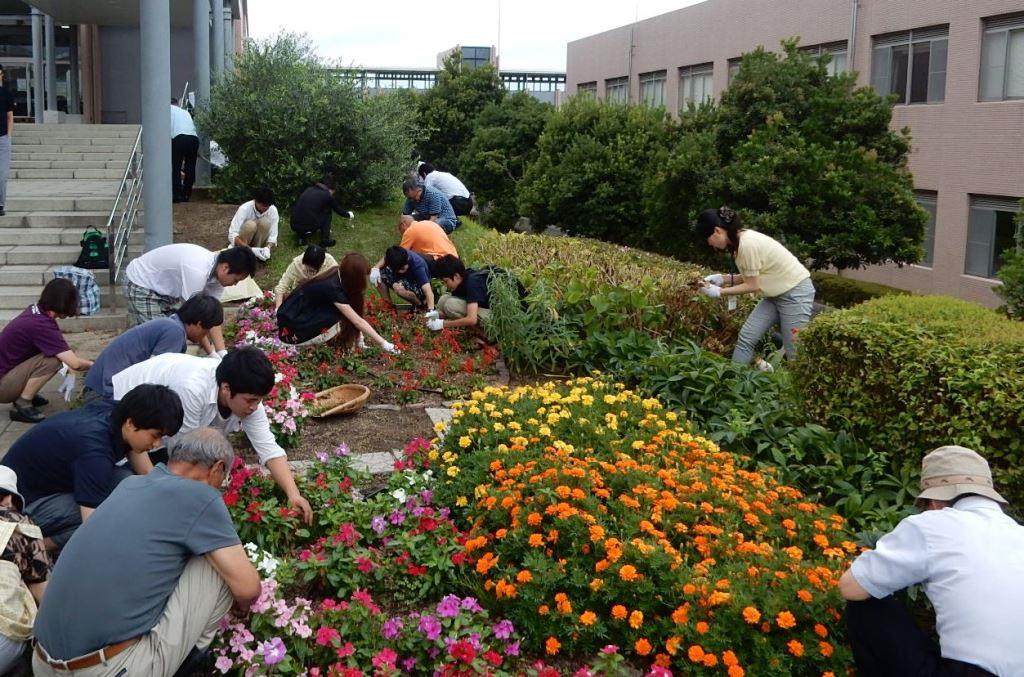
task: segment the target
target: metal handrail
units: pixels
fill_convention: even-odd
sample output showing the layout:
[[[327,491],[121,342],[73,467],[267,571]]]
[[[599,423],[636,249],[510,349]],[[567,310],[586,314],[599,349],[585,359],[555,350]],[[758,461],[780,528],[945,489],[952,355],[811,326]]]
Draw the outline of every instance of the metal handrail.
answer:
[[[111,308],[116,308],[116,287],[127,259],[130,240],[137,216],[143,188],[143,172],[141,143],[142,131],[141,126],[129,157],[121,183],[110,212],[106,226],[106,235],[108,244],[110,297]]]

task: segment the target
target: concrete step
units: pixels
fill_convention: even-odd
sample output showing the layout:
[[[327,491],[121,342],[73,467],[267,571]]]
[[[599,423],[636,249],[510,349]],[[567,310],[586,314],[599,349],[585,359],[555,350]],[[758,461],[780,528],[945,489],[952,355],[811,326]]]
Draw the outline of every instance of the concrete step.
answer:
[[[64,333],[78,333],[88,331],[122,331],[127,328],[127,314],[124,308],[123,301],[119,301],[118,308],[114,309],[104,307],[95,315],[61,319],[57,322]],[[0,329],[23,311],[25,307],[20,308],[8,308],[0,309]]]
[[[12,153],[106,153],[129,154],[132,148],[132,144],[91,145],[78,142],[66,144],[50,141],[46,139],[40,139],[48,143],[34,144],[30,143],[22,144],[12,143]]]
[[[135,140],[135,136],[127,137],[83,137],[71,136],[55,133],[56,134],[14,135],[12,145],[16,147],[20,145],[70,145],[103,147],[126,145],[131,146]]]
[[[121,162],[114,160],[107,161],[99,160],[11,160],[11,170],[30,169],[34,170],[53,169],[87,169],[124,171],[127,161]]]
[[[118,180],[123,177],[124,171],[116,169],[12,169],[10,173],[10,179],[39,179],[43,180],[58,179],[105,179]]]
[[[0,246],[33,245],[79,245],[84,228],[63,228],[39,227],[26,229],[0,228]],[[143,245],[144,234],[141,228],[133,230],[131,240],[133,244]],[[97,224],[98,228],[103,231],[105,224]]]
[[[126,165],[130,155],[127,151],[123,153],[99,152],[77,152],[73,153],[61,152],[38,152],[12,151],[12,162],[25,161],[93,161],[118,162],[122,168]]]
[[[135,124],[68,124],[42,123],[36,124],[26,123],[17,125],[17,132],[24,135],[45,134],[65,134],[69,136],[84,136],[88,137],[105,136],[133,136],[138,133],[139,125]]]
[[[0,286],[0,309],[23,309],[37,301],[42,289],[41,285],[26,285],[24,286]],[[100,292],[101,304],[104,308],[110,305],[109,296],[110,290],[107,271],[97,269],[94,273]],[[119,298],[120,305],[124,309],[124,302]],[[120,297],[120,292],[116,292]]]
[[[76,261],[82,248],[77,244],[73,245],[34,245],[0,246],[0,265],[70,265]],[[142,253],[142,246],[130,246],[128,250],[130,259]]]
[[[113,204],[114,195],[112,190],[110,197],[8,197],[6,209],[8,215],[16,215],[20,212],[80,212],[87,211],[108,213]],[[28,214],[20,214],[25,217]]]
[[[4,216],[0,217],[0,229],[8,229],[78,227],[83,228],[90,225],[94,225],[100,228],[104,227],[109,217],[109,211],[52,212],[9,212]]]

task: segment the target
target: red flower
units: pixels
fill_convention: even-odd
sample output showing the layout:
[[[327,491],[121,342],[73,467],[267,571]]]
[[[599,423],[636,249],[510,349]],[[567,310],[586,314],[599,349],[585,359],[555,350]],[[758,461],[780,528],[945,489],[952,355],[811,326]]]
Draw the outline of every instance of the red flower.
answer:
[[[230,507],[236,505],[239,499],[239,495],[237,491],[232,489],[223,494],[223,500],[226,506]]]
[[[409,574],[415,576],[425,575],[427,572],[427,567],[425,566],[411,564],[407,566],[406,571]]]
[[[497,667],[501,665],[503,660],[500,654],[492,650],[489,650],[483,654],[483,659],[493,666]]]
[[[450,655],[455,659],[468,664],[472,662],[476,656],[476,652],[472,645],[467,640],[463,640],[453,644],[449,650]]]
[[[367,573],[371,572],[374,568],[372,561],[368,558],[364,557],[360,557],[356,559],[356,561],[358,570],[363,573]]]

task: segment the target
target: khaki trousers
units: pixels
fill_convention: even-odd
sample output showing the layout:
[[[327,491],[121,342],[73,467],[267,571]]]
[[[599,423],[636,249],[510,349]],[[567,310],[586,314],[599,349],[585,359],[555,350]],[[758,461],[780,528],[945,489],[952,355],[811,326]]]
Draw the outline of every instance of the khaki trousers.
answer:
[[[243,223],[239,231],[239,237],[251,247],[265,247],[269,241],[270,227],[270,221],[266,217],[256,220],[249,219]]]
[[[441,318],[446,319],[460,319],[466,317],[467,313],[467,301],[449,294],[445,294],[440,297],[436,304],[436,308]],[[478,307],[478,323],[481,327],[486,326],[490,318],[491,310]]]
[[[109,661],[84,670],[69,671],[52,668],[33,651],[33,674],[37,676],[68,677],[113,677],[124,671],[124,677],[149,676],[172,677],[184,661],[193,647],[206,648],[214,639],[220,622],[231,606],[233,598],[222,578],[203,556],[192,558],[186,566],[157,625],[137,643]]]
[[[55,357],[47,357],[41,354],[37,354],[16,366],[5,374],[0,380],[0,403],[10,403],[15,401],[23,391],[28,381],[33,378],[40,377],[52,378],[61,368],[61,362]]]

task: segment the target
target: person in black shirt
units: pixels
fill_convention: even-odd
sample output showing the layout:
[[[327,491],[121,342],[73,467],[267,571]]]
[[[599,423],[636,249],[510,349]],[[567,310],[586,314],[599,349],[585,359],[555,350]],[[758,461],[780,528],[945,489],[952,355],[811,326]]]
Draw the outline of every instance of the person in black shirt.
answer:
[[[491,279],[497,274],[509,275],[499,268],[489,267],[480,270],[468,269],[458,257],[447,255],[435,261],[433,271],[435,277],[439,278],[449,291],[438,300],[436,306],[439,316],[428,320],[427,325],[431,330],[439,331],[445,328],[470,327],[485,327],[490,318],[491,292]],[[520,282],[509,276],[516,286],[521,300],[526,296],[525,290]]]
[[[305,245],[307,237],[317,230],[320,234],[320,245],[327,248],[337,243],[331,236],[332,211],[350,219],[354,218],[353,212],[344,209],[338,202],[335,196],[336,183],[333,177],[325,176],[322,181],[304,190],[292,207],[291,227],[299,237],[300,244]]]
[[[6,186],[9,175],[11,159],[11,142],[14,124],[14,97],[3,85],[4,73],[2,65],[0,65],[0,216],[5,215],[6,197]]]

